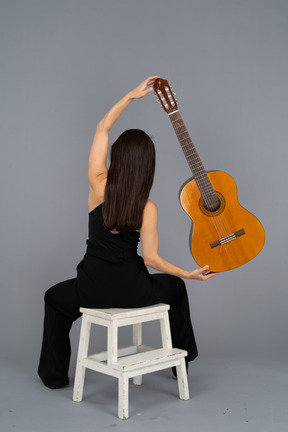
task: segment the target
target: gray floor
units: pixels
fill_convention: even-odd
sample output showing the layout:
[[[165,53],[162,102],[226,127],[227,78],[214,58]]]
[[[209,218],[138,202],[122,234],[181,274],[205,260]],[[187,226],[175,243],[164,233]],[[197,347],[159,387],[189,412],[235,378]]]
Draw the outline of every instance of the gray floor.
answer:
[[[141,387],[130,384],[129,420],[118,420],[117,415],[117,380],[88,370],[86,377],[83,402],[77,403],[72,401],[72,386],[59,390],[50,390],[41,385],[31,366],[27,367],[7,362],[1,365],[0,386],[1,403],[0,428],[1,432],[19,431],[24,432],[107,431],[112,430],[135,431],[187,431],[236,432],[240,431],[283,432],[288,430],[288,365],[278,361],[217,358],[200,357],[189,367],[189,375],[190,401],[182,401],[178,399],[177,383],[169,370],[154,373],[145,376]]]

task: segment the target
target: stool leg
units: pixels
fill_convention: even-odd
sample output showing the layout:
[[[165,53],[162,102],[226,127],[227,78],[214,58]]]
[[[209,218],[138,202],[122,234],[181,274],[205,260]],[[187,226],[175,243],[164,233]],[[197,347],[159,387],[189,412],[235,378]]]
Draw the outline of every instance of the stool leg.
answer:
[[[142,343],[142,323],[138,323],[133,325],[133,345],[137,347],[138,350],[138,348]],[[142,383],[142,375],[137,376],[133,377],[133,383],[136,385],[141,385]]]
[[[107,327],[107,363],[110,368],[112,366],[111,365],[117,361],[118,355],[118,324],[117,320],[115,320],[111,322],[110,321]]]
[[[163,318],[160,319],[160,326],[161,332],[162,344],[163,348],[170,349],[172,348],[172,343],[170,325],[168,311],[167,311],[163,313]]]
[[[74,384],[73,395],[73,401],[82,401],[84,383],[86,367],[82,366],[81,362],[83,358],[87,357],[89,344],[91,325],[91,323],[84,314],[82,317],[81,329],[80,333],[78,353]]]
[[[177,371],[177,377],[179,393],[179,398],[183,400],[189,400],[189,393],[188,382],[187,377],[186,366],[184,358],[180,358],[180,364],[176,367]]]
[[[129,380],[126,373],[122,373],[120,378],[118,380],[118,417],[123,420],[128,419],[128,409],[129,389]]]

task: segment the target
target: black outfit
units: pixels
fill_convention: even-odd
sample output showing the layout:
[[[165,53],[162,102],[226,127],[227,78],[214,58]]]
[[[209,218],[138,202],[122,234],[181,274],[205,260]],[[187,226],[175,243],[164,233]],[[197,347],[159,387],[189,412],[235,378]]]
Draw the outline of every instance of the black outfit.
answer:
[[[188,361],[194,360],[198,353],[190,318],[189,304],[185,284],[181,278],[166,274],[149,274],[142,258],[137,253],[137,248],[140,236],[137,231],[124,231],[114,234],[103,228],[102,204],[89,213],[89,239],[86,253],[83,260],[77,265],[77,278],[62,282],[49,289],[45,294],[45,307],[44,330],[42,348],[38,373],[45,385],[51,388],[57,388],[69,384],[68,371],[71,351],[70,346],[69,333],[73,322],[82,315],[78,312],[80,307],[93,308],[125,308],[142,307],[160,303],[166,303],[170,305],[169,315],[173,347],[188,350]]]

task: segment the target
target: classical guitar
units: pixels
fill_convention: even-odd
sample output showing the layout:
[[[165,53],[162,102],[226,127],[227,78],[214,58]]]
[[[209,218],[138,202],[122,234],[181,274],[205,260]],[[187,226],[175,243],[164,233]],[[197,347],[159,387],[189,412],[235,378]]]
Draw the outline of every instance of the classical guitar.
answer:
[[[184,209],[193,221],[193,229],[191,239],[191,250],[195,261],[201,267],[208,264],[210,272],[221,272],[230,270],[243,265],[253,259],[263,248],[265,237],[264,229],[257,218],[239,204],[237,196],[237,187],[232,177],[225,172],[217,171],[206,172],[195,147],[180,115],[175,97],[167,81],[160,78],[155,81],[154,90],[159,102],[168,115],[194,177],[183,186],[180,195],[180,200]]]

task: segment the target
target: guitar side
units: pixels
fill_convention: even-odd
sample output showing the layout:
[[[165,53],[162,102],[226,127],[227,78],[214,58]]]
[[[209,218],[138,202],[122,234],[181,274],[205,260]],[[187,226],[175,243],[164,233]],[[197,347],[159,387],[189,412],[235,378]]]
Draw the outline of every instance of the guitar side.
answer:
[[[230,270],[238,267],[248,262],[257,256],[263,247],[265,239],[265,235],[263,227],[259,220],[252,214],[240,205],[238,201],[236,184],[231,176],[226,173],[219,171],[212,171],[207,173],[210,181],[221,203],[220,208],[213,212],[209,212],[206,208],[194,178],[183,186],[180,196],[180,200],[184,209],[193,221],[193,229],[191,241],[191,249],[193,257],[200,268],[208,263],[210,272],[221,272]]]

